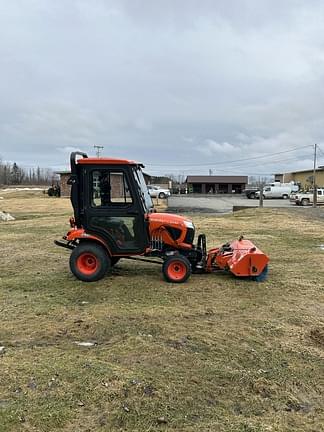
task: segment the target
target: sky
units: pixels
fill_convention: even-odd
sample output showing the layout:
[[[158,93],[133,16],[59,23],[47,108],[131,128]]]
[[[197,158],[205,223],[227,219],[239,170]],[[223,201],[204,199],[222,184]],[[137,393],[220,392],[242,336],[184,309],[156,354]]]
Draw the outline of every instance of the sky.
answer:
[[[57,170],[67,168],[70,151],[79,150],[95,155],[94,145],[104,146],[102,155],[133,159],[143,162],[149,174],[238,174],[259,175],[311,168],[313,164],[313,144],[319,143],[318,165],[324,164],[324,3],[320,0],[109,0],[0,0],[0,158],[24,167],[41,166]]]

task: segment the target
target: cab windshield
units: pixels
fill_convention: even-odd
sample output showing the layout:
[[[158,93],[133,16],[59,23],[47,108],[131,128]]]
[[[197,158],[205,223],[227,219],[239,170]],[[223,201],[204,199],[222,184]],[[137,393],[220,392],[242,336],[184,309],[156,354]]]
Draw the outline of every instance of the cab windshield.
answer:
[[[139,190],[139,194],[141,198],[144,208],[144,210],[148,212],[149,210],[153,208],[153,203],[150,195],[147,188],[143,174],[142,169],[141,171],[140,167],[136,167],[135,169],[134,167],[134,176]]]

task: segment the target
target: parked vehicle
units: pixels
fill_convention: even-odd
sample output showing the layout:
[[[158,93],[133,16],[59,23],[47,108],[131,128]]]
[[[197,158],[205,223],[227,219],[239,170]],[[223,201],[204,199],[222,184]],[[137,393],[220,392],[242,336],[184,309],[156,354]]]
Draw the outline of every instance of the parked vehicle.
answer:
[[[244,193],[248,199],[254,199],[255,197],[256,192],[259,192],[259,188],[255,187],[249,187],[244,190]]]
[[[295,203],[297,205],[307,206],[308,205],[313,204],[313,191],[308,191],[310,192],[304,192],[298,193],[296,194]],[[324,204],[324,188],[317,188],[317,203],[320,204]]]
[[[291,203],[295,203],[296,201],[297,192],[292,192],[289,197],[289,199]]]
[[[156,198],[160,198],[162,199],[167,197],[171,195],[171,193],[169,189],[165,189],[158,186],[149,185],[147,186],[150,196]]]
[[[52,185],[47,191],[48,196],[53,197],[60,197],[61,195],[61,190],[59,185]]]
[[[279,198],[288,199],[290,196],[292,192],[297,192],[299,188],[299,186],[294,184],[295,183],[272,183],[270,184],[265,186],[263,190],[263,198]],[[260,191],[259,191],[255,193],[255,197],[258,198],[260,197]]]

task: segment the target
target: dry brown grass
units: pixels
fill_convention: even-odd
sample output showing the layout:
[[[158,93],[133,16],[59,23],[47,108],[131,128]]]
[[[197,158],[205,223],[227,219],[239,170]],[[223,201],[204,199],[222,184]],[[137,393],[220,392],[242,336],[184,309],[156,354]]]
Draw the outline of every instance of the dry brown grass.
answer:
[[[271,259],[269,279],[262,284],[234,279],[226,275],[193,275],[187,284],[174,285],[163,282],[159,268],[145,263],[122,262],[116,266],[111,276],[95,284],[84,284],[74,279],[68,269],[68,252],[53,245],[53,240],[65,233],[71,210],[69,200],[40,197],[23,200],[15,198],[0,202],[0,207],[18,217],[15,222],[0,224],[1,259],[0,264],[0,308],[1,312],[0,345],[6,346],[6,352],[0,359],[0,431],[154,431],[239,431],[243,432],[272,431],[319,431],[324,429],[324,382],[323,306],[324,288],[323,252],[317,245],[324,244],[323,221],[305,219],[302,213],[280,210],[248,210],[224,217],[197,214],[193,218],[199,232],[206,232],[209,246],[213,246],[243,234],[269,254]],[[96,341],[93,348],[79,348],[74,341]]]

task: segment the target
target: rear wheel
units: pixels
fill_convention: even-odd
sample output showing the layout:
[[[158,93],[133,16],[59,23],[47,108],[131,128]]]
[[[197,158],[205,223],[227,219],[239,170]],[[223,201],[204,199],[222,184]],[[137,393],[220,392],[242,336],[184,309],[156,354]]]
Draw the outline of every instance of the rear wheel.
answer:
[[[113,266],[118,263],[121,258],[119,257],[112,257],[110,258],[111,262],[112,267]]]
[[[158,196],[160,199],[164,199],[166,196],[167,195],[163,192],[160,192]]]
[[[255,199],[255,194],[256,193],[252,192],[248,195],[248,198],[253,199]]]
[[[179,255],[175,255],[177,256],[172,256],[166,259],[166,260],[163,264],[162,270],[164,278],[167,282],[178,283],[182,283],[186,281],[189,277],[191,273],[191,266],[189,261],[186,257]]]
[[[104,277],[106,273],[111,267],[111,262],[109,257],[105,250],[101,246],[94,243],[88,242],[90,243],[85,242],[78,245],[72,252],[70,258],[70,268],[73,274],[80,280],[87,282],[91,282],[99,280]]]
[[[281,197],[284,199],[288,199],[290,197],[286,194],[285,194]]]

